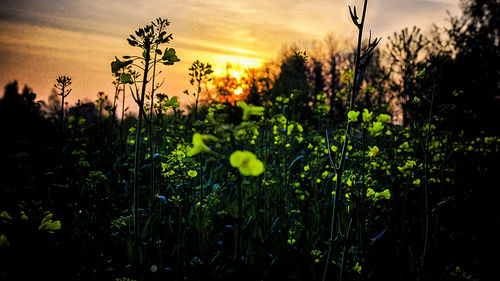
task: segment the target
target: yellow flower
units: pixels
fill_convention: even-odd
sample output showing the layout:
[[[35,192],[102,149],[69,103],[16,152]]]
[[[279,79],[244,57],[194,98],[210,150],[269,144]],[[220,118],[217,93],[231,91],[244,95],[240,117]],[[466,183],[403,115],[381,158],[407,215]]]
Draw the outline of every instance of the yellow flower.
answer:
[[[365,107],[365,109],[363,109],[363,115],[362,113],[363,122],[367,122],[371,121],[373,113],[373,112],[368,111]]]
[[[12,220],[12,218],[8,213],[7,211],[3,211],[0,213],[0,217],[4,223],[8,223],[6,222]]]
[[[358,115],[359,117],[360,112],[356,111],[349,111],[347,115],[348,117],[349,122],[356,122],[357,120]]]
[[[362,267],[360,266],[358,262],[356,262],[356,264],[353,268],[353,270],[357,272],[359,274],[361,274]]]
[[[405,142],[399,146],[399,148],[405,151],[407,151],[409,148],[409,143],[407,142]]]
[[[412,169],[416,164],[416,161],[412,160],[407,160],[407,161],[403,167],[397,167],[400,172],[402,172],[408,169]]]
[[[28,221],[29,219],[27,215],[26,215],[24,211],[22,211],[20,212],[21,216],[21,220],[24,221]]]
[[[242,120],[247,120],[251,117],[249,116],[255,115],[262,116],[264,113],[264,107],[260,106],[254,106],[250,104],[250,105],[243,101],[238,101],[237,103],[239,107],[240,107],[243,109],[243,113]]]
[[[381,197],[385,199],[390,199],[391,195],[389,190],[387,189],[385,189],[385,190],[379,193],[380,192],[375,193],[375,198],[381,198]]]
[[[7,238],[3,233],[1,236],[0,234],[0,248],[5,247],[11,246],[10,245],[10,244]]]
[[[383,122],[384,122],[384,123],[389,121],[391,118],[391,116],[387,114],[380,114],[377,119],[379,120],[377,121]]]
[[[379,151],[378,147],[377,146],[371,147],[369,145],[369,157],[374,157]]]
[[[353,183],[353,182],[350,177],[349,177],[347,181],[346,180],[346,185],[350,187],[352,187]]]
[[[337,181],[337,174],[336,173],[333,179],[331,180],[335,182]]]
[[[383,130],[384,126],[382,123],[383,122],[373,122],[372,126],[368,128],[368,130],[372,136],[378,136],[381,132]]]
[[[264,170],[264,165],[256,156],[256,155],[251,152],[247,151],[241,151],[237,150],[230,155],[230,163],[232,167],[236,167],[240,171],[241,175],[246,176],[257,176],[261,174]]]
[[[413,181],[413,184],[418,185],[419,185],[421,181],[419,180],[421,179],[417,179]]]
[[[202,135],[196,132],[193,136],[192,141],[193,147],[185,154],[189,157],[191,157],[200,153],[205,152],[210,152],[210,148],[203,142],[208,140],[215,141],[219,140],[215,137],[210,135]]]
[[[61,222],[59,221],[55,221],[55,222],[51,219],[53,215],[52,213],[49,213],[42,221],[38,229],[41,231],[45,231],[49,233],[53,233],[57,230],[60,230],[61,228]]]
[[[197,176],[197,172],[198,171],[190,170],[187,172],[188,176],[193,178]]]
[[[367,191],[367,195],[365,196],[370,197],[374,195],[375,195],[375,191],[371,188],[368,188]]]

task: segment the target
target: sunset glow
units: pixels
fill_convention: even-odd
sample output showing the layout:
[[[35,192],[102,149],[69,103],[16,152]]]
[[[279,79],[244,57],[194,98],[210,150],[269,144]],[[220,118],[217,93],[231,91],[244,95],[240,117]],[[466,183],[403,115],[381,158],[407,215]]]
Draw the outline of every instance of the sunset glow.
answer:
[[[234,94],[238,96],[239,95],[243,93],[243,89],[240,87],[238,87],[234,92]]]
[[[23,0],[7,0],[0,12],[0,59],[2,63],[0,70],[0,83],[4,85],[14,80],[32,87],[40,99],[46,100],[52,90],[54,81],[59,75],[70,75],[73,79],[73,91],[67,101],[72,104],[79,100],[94,100],[99,90],[111,95],[114,90],[109,65],[115,56],[137,55],[136,50],[127,44],[126,37],[158,16],[168,18],[171,23],[169,30],[174,35],[169,47],[175,48],[181,61],[174,66],[162,70],[161,79],[166,79],[164,90],[188,102],[192,102],[181,93],[189,87],[188,68],[195,59],[212,64],[215,76],[226,75],[226,64],[239,65],[239,69],[231,71],[230,75],[240,81],[246,68],[257,68],[275,59],[283,46],[296,44],[302,48],[308,48],[313,41],[322,42],[329,33],[342,38],[345,30],[350,30],[348,10],[344,1],[320,2],[316,0],[304,2],[281,0],[271,2],[258,0],[244,1],[239,0],[231,1],[214,0],[209,2],[197,0],[184,1],[162,0],[152,0],[147,2],[110,0],[104,6],[99,0],[77,0],[73,1],[51,0],[45,1]],[[453,12],[458,10],[457,0],[430,0],[424,5],[412,0],[388,0],[371,3],[368,17],[373,33],[383,37],[403,27],[430,21],[440,22],[446,17],[445,10]],[[381,21],[378,15],[383,12],[390,22]],[[357,4],[361,1],[352,0],[350,4]],[[319,11],[313,7],[322,7]]]
[[[210,89],[211,93],[211,98],[223,102],[229,102],[231,103],[240,100],[244,100],[249,93],[250,86],[250,77],[251,73],[256,73],[255,68],[248,68],[241,66],[243,65],[227,63],[224,71],[215,71],[213,78],[213,86],[215,87]]]

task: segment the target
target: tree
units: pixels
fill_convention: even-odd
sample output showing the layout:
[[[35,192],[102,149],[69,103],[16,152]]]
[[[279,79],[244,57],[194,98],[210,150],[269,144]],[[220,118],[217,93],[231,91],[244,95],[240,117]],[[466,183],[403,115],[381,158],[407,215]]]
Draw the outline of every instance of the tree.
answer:
[[[305,119],[313,116],[309,103],[312,99],[312,91],[307,78],[308,68],[306,63],[307,61],[307,56],[306,52],[291,50],[285,57],[281,63],[279,74],[275,81],[272,92],[272,99],[273,103],[278,96],[282,96],[288,99],[294,90],[295,95],[293,98],[294,113],[286,117],[296,120]]]
[[[29,87],[25,86],[20,94],[19,91],[17,81],[15,81],[6,85],[3,99],[0,100],[0,131],[3,135],[0,139],[0,169],[4,175],[7,175],[0,184],[8,187],[7,190],[13,187],[20,188],[15,192],[22,192],[34,178],[42,174],[44,170],[49,168],[53,162],[57,158],[54,154],[51,147],[57,144],[57,135],[50,122],[45,119],[41,110],[41,103],[35,101],[36,95]]]
[[[396,95],[402,107],[403,113],[403,120],[405,125],[409,126],[413,120],[422,120],[426,116],[415,107],[414,98],[422,98],[421,84],[417,82],[417,75],[424,66],[426,56],[424,55],[425,48],[428,43],[427,39],[421,34],[421,29],[415,26],[410,30],[407,28],[402,29],[399,33],[394,33],[392,37],[389,37],[388,52],[390,59],[390,68],[392,75],[390,85],[391,89]]]

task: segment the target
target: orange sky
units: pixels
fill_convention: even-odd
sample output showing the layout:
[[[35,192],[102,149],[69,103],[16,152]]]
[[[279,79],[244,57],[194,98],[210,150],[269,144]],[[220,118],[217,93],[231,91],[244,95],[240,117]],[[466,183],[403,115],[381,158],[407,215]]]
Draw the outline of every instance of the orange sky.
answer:
[[[356,4],[360,10],[363,1],[321,0],[234,0],[230,1],[222,0],[110,0],[106,1],[92,0],[2,0],[2,8],[0,12],[0,83],[2,87],[7,83],[17,79],[21,85],[27,84],[38,94],[38,98],[45,99],[51,92],[53,83],[59,75],[69,75],[73,81],[73,90],[68,98],[71,105],[79,99],[94,100],[100,90],[111,96],[114,90],[112,83],[113,79],[110,70],[110,62],[117,56],[138,54],[137,48],[130,47],[126,40],[127,36],[158,17],[168,18],[171,22],[170,31],[174,37],[169,46],[176,49],[180,62],[164,69],[165,84],[161,92],[181,97],[181,102],[189,102],[182,92],[189,88],[188,68],[194,60],[211,63],[219,74],[223,73],[226,62],[237,63],[245,67],[255,67],[274,59],[283,45],[296,44],[307,47],[314,40],[321,41],[330,33],[339,38],[350,38],[356,31],[349,21],[347,4]],[[370,0],[366,24],[374,36],[381,36],[385,38],[403,27],[417,25],[425,30],[433,23],[443,24],[447,18],[446,9],[453,15],[459,14],[458,0]]]

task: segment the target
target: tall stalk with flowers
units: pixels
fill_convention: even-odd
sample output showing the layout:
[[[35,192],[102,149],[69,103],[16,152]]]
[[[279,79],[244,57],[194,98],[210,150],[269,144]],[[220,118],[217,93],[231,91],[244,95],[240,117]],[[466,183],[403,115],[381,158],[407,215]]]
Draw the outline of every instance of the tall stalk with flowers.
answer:
[[[361,88],[362,82],[368,65],[372,57],[374,51],[380,40],[376,38],[374,41],[371,41],[371,35],[368,41],[368,45],[361,55],[362,50],[361,45],[367,7],[367,0],[364,1],[361,19],[358,16],[355,5],[353,9],[349,6],[349,10],[352,22],[358,28],[358,36],[354,74],[354,80],[352,84],[350,97],[349,100],[349,113],[351,113],[354,108],[354,104],[356,96]],[[340,162],[338,168],[332,160],[332,166],[335,171],[337,179],[333,199],[331,220],[330,227],[330,235],[329,239],[326,263],[324,268],[323,277],[323,281],[326,279],[328,268],[330,261],[335,229],[335,215],[338,198],[341,191],[343,180],[343,176],[345,168],[347,151],[349,146],[351,126],[352,126],[351,117],[346,126]],[[341,264],[340,275],[340,279],[342,279],[342,266]],[[349,230],[351,225],[350,223],[349,223]]]
[[[172,34],[167,33],[167,28],[171,23],[166,19],[158,18],[157,20],[136,31],[135,35],[131,35],[127,40],[130,45],[134,47],[138,47],[142,52],[141,56],[124,56],[125,61],[116,60],[112,65],[112,70],[115,75],[124,67],[131,65],[138,69],[137,76],[123,75],[123,82],[133,81],[134,88],[131,90],[132,96],[138,107],[138,117],[135,131],[136,135],[134,145],[133,196],[133,239],[135,247],[141,257],[140,236],[141,229],[139,209],[140,199],[139,187],[140,179],[141,151],[143,118],[149,125],[150,133],[152,128],[152,109],[154,101],[154,92],[161,85],[155,85],[155,78],[157,74],[157,65],[160,63],[167,66],[172,65],[179,60],[174,49],[168,47],[163,51],[160,49],[162,45],[167,44],[173,39]],[[149,88],[151,114],[148,116],[145,109],[146,95]],[[142,257],[138,261],[136,258],[136,266],[140,267],[142,262]],[[143,78],[138,81],[139,73]],[[153,194],[152,185],[150,194]]]

